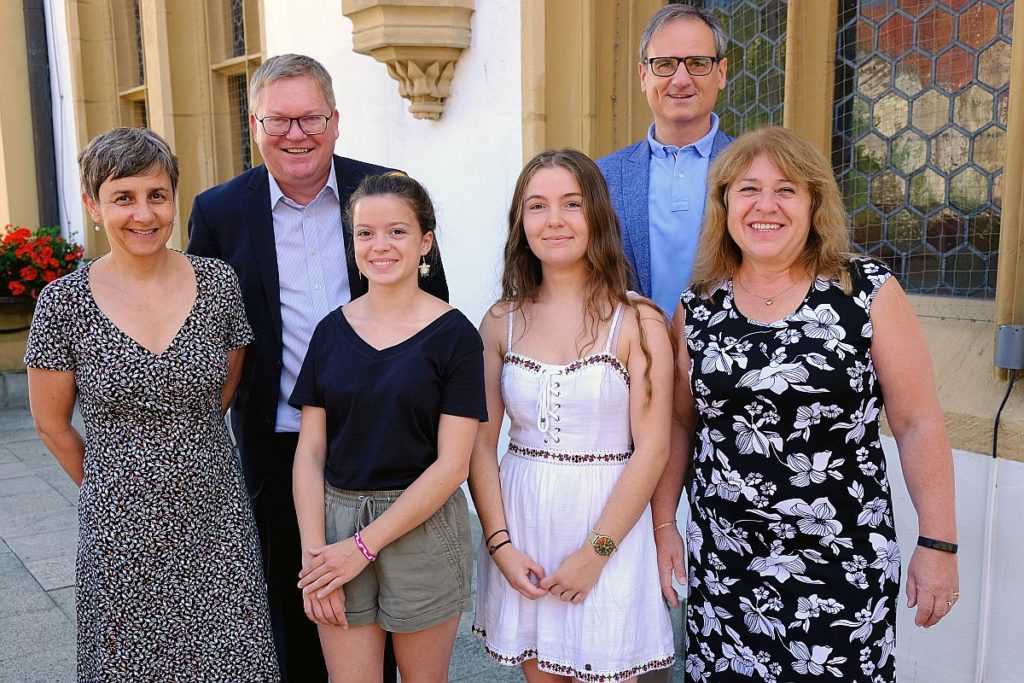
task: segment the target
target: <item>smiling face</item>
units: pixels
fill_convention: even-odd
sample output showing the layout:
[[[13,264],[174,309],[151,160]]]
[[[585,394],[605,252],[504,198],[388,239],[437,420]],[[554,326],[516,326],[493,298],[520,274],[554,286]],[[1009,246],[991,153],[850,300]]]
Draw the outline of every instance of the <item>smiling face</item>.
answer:
[[[727,188],[727,222],[729,235],[739,248],[744,262],[775,269],[788,268],[797,262],[803,253],[810,233],[813,202],[811,193],[806,184],[788,180],[767,156],[762,154],[755,157],[748,169],[741,173]]]
[[[430,251],[434,237],[433,232],[423,233],[415,214],[407,201],[394,195],[375,195],[359,199],[352,210],[355,260],[358,268],[372,285],[392,285],[411,282],[413,287],[417,286],[419,260]]]
[[[316,81],[309,76],[279,79],[266,85],[260,93],[250,117],[250,125],[257,145],[266,165],[286,196],[303,205],[311,201],[326,183],[329,175],[335,143],[338,138],[338,113],[331,108]],[[325,132],[315,135],[308,135],[302,132],[297,122],[293,122],[287,134],[283,136],[269,136],[256,119],[268,116],[299,117],[308,115],[332,116]]]
[[[555,267],[582,267],[589,240],[589,229],[583,207],[583,197],[580,186],[570,171],[562,166],[539,168],[526,185],[522,210],[524,231],[531,250],[544,266]]]
[[[654,117],[656,139],[662,143],[683,146],[699,140],[710,130],[710,115],[714,108],[719,93],[726,85],[727,61],[724,57],[716,63],[709,74],[702,76],[691,76],[681,62],[673,77],[661,77],[654,75],[646,64],[639,64],[640,83]],[[703,21],[692,19],[681,19],[666,24],[657,31],[648,45],[646,57],[666,57],[717,56],[713,32]]]
[[[148,256],[162,251],[172,232],[175,215],[175,205],[171,179],[167,171],[155,168],[143,174],[115,179],[108,178],[100,186],[95,200],[84,194],[83,198],[92,219],[104,228],[112,253],[121,253],[134,256]]]

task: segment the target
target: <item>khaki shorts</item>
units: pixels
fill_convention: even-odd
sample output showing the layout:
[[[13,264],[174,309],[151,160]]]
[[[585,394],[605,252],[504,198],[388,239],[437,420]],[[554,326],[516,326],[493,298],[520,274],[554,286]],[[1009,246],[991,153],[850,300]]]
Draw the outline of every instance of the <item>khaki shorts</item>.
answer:
[[[472,608],[470,585],[472,573],[471,540],[467,501],[460,488],[426,521],[378,552],[376,561],[369,564],[360,574],[344,585],[346,616],[351,627],[375,623],[388,632],[406,633],[420,631],[439,624]],[[325,485],[325,530],[327,543],[333,543],[350,537],[384,513],[403,491],[348,491]]]

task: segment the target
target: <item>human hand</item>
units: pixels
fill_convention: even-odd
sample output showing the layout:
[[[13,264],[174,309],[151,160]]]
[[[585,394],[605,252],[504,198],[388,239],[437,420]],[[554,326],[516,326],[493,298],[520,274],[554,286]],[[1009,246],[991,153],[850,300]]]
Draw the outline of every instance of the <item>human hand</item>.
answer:
[[[909,608],[918,607],[914,624],[927,628],[936,624],[948,613],[959,597],[959,584],[956,554],[917,546],[909,563],[906,589]]]
[[[495,563],[504,576],[511,587],[530,600],[535,600],[547,594],[548,590],[542,588],[533,581],[541,582],[545,576],[544,569],[528,555],[512,545],[508,544],[498,548],[492,557]],[[531,573],[535,580],[531,580]]]
[[[304,595],[316,592],[316,598],[323,599],[359,574],[369,563],[356,545],[352,537],[317,548],[312,548],[307,551],[311,559],[308,565],[303,568],[299,575],[300,579],[298,587],[303,590]]]
[[[344,629],[349,628],[345,611],[345,598],[343,586],[334,590],[324,599],[317,598],[313,593],[303,593],[303,606],[307,617],[312,621],[320,625],[338,626]]]
[[[662,594],[671,607],[676,608],[680,607],[680,601],[672,582],[673,574],[682,585],[687,585],[687,578],[686,555],[682,538],[675,525],[658,530],[654,535],[657,554],[657,563]]]
[[[608,561],[609,557],[598,555],[591,545],[587,543],[567,557],[552,575],[541,580],[539,586],[564,601],[570,601],[576,604],[581,604],[598,580],[601,571]]]

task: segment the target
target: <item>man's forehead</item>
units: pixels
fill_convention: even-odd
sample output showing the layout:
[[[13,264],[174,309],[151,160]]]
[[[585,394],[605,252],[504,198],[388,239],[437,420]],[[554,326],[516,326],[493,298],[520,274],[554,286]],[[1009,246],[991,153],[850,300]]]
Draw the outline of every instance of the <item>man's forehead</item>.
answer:
[[[659,28],[657,32],[651,37],[651,44],[657,44],[662,47],[708,47],[714,51],[715,42],[713,30],[704,22],[694,18],[682,18],[668,22]]]

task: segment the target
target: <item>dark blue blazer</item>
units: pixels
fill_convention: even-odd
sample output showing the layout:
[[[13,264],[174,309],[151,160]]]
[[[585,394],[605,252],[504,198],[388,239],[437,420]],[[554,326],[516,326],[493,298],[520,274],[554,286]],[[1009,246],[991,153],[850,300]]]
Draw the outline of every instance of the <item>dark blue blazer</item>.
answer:
[[[232,265],[238,275],[247,316],[255,333],[255,340],[246,350],[241,379],[231,411],[233,432],[239,444],[243,470],[250,495],[255,497],[262,487],[270,460],[275,455],[271,450],[278,401],[283,350],[279,274],[270,201],[269,175],[266,166],[262,165],[197,195],[189,219],[189,253],[221,259]],[[355,267],[351,238],[351,227],[344,215],[350,196],[364,177],[393,170],[351,159],[333,156],[344,227],[341,238],[345,240],[347,260],[348,279],[353,300],[366,292],[366,284]],[[420,281],[423,289],[447,301],[448,291],[442,265],[438,261],[429,277]]]
[[[621,222],[623,245],[626,257],[633,269],[637,280],[634,284],[645,297],[651,297],[651,268],[648,199],[650,148],[646,139],[621,149],[596,161],[608,184],[614,208]],[[713,141],[710,158],[712,162],[734,139],[719,129]]]

